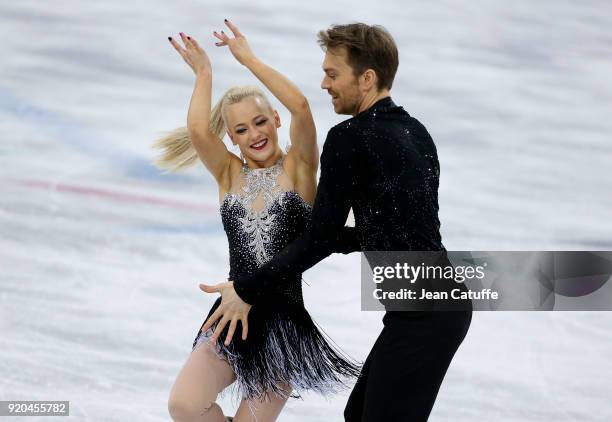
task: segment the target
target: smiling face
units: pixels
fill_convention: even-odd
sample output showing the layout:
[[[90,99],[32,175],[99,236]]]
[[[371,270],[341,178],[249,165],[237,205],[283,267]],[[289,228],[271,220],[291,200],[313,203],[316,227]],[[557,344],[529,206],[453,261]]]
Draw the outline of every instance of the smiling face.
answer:
[[[226,105],[224,115],[229,137],[234,145],[238,145],[242,154],[247,161],[253,161],[260,164],[268,161],[278,152],[278,134],[277,130],[280,126],[280,118],[277,112],[270,107],[263,99],[256,96],[249,96],[234,104]]]
[[[364,94],[360,86],[359,78],[354,75],[353,70],[347,60],[347,51],[345,47],[339,47],[332,49],[327,49],[322,66],[325,75],[321,84],[321,88],[328,91],[332,99],[334,110],[337,114],[345,114],[356,115],[363,98]]]

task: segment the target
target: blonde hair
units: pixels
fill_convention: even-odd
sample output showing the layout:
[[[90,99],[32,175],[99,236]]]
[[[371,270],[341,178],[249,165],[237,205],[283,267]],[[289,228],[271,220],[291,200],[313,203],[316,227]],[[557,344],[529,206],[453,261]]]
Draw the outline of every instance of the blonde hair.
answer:
[[[187,127],[184,126],[173,130],[155,141],[152,146],[163,151],[161,155],[155,159],[154,164],[158,167],[166,170],[165,173],[185,169],[195,164],[198,160],[198,156],[193,144]],[[258,87],[250,85],[244,86],[236,86],[227,90],[217,102],[211,111],[209,127],[209,131],[221,140],[227,131],[225,110],[227,106],[237,103],[247,98],[252,97],[260,98],[268,108],[272,108],[266,96]]]

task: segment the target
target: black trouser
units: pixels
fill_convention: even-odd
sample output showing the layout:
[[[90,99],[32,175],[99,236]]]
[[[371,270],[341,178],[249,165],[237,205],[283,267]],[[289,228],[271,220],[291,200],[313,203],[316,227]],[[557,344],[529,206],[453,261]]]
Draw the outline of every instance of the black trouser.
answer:
[[[472,311],[438,312],[387,312],[383,319],[384,327],[365,362],[360,376],[349,398],[344,414],[345,422],[415,422],[426,421],[432,409],[439,389],[453,356],[467,333],[472,317]]]

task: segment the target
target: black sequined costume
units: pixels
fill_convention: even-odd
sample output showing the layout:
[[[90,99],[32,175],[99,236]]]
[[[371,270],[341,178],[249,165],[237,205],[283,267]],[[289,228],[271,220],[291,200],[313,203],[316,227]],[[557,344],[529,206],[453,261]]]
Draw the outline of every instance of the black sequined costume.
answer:
[[[247,339],[242,341],[240,324],[229,346],[224,345],[227,327],[219,337],[215,352],[232,366],[237,377],[236,387],[243,398],[261,398],[266,392],[273,391],[278,394],[287,395],[283,385],[290,385],[296,393],[305,390],[314,390],[324,394],[339,390],[350,377],[357,377],[360,368],[332,347],[317,327],[304,307],[301,285],[301,273],[292,273],[290,282],[286,283],[268,298],[277,305],[268,308],[264,303],[252,307],[249,316],[249,330]],[[235,192],[228,193],[221,204],[221,214],[230,249],[230,280],[253,271],[266,262],[300,234],[306,227],[311,215],[311,207],[288,185],[282,158],[270,168],[250,169],[245,163],[241,171],[243,183]],[[214,330],[215,326],[205,334],[200,329],[193,343],[192,351],[202,342],[208,340]],[[206,321],[220,304],[220,297],[214,304],[208,315]]]
[[[257,270],[233,279],[236,292],[245,302],[255,305],[288,283],[290,271],[304,271],[332,253],[336,244],[344,244],[345,252],[364,250],[370,266],[379,265],[370,251],[444,251],[439,229],[438,206],[439,165],[435,143],[425,127],[388,96],[379,100],[368,109],[335,126],[329,131],[321,156],[321,172],[312,213],[312,229],[305,232]],[[346,422],[427,421],[440,386],[454,354],[466,335],[472,316],[471,303],[461,304],[462,311],[388,311],[383,318],[384,327],[365,362],[360,376],[349,399],[344,415]],[[355,217],[355,228],[347,231],[343,226],[352,207]]]

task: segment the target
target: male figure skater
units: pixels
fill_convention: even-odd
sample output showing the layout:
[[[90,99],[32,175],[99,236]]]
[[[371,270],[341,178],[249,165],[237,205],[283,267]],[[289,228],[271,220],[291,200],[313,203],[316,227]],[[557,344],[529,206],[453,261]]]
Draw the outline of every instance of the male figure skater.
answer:
[[[390,91],[399,62],[396,44],[388,32],[381,26],[357,23],[333,26],[318,33],[318,42],[326,52],[322,67],[325,74],[321,86],[330,94],[335,113],[354,116],[333,127],[327,135],[321,158],[321,173],[312,215],[312,227],[252,274],[214,286],[200,285],[205,292],[221,292],[223,303],[209,320],[205,330],[218,320],[213,339],[230,323],[226,341],[230,341],[240,321],[242,328],[242,337],[246,339],[248,314],[251,305],[263,303],[272,291],[283,288],[283,275],[305,271],[342,245],[345,251],[445,251],[439,231],[438,204],[439,165],[435,146],[426,128],[391,99]],[[463,311],[435,311],[386,312],[383,318],[384,327],[367,358],[344,411],[346,422],[427,421],[447,369],[471,322],[472,310]],[[355,230],[343,230],[351,206],[355,216]]]

